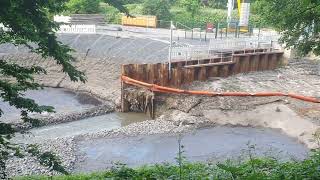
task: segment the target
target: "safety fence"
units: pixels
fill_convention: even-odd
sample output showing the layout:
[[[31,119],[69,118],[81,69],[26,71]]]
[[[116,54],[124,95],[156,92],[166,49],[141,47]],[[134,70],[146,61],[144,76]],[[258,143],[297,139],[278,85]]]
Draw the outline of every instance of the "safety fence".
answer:
[[[173,60],[192,60],[208,58],[219,57],[223,53],[233,54],[234,52],[242,50],[245,54],[247,49],[259,49],[263,48],[267,52],[278,51],[282,49],[278,42],[276,37],[272,36],[266,36],[262,37],[256,37],[236,39],[232,38],[228,39],[211,39],[209,44],[205,45],[190,45],[178,44],[173,46],[171,56]]]
[[[179,87],[182,85],[191,83],[195,81],[204,81],[211,77],[226,77],[231,75],[253,71],[260,71],[276,69],[282,61],[283,52],[265,52],[265,49],[247,49],[245,54],[241,51],[236,51],[231,55],[224,54],[223,56],[214,58],[184,61],[176,61],[171,64],[172,69],[170,71],[169,68],[168,63],[146,64],[130,64],[122,65],[122,75],[132,78],[136,80],[152,84],[157,84],[162,86]]]

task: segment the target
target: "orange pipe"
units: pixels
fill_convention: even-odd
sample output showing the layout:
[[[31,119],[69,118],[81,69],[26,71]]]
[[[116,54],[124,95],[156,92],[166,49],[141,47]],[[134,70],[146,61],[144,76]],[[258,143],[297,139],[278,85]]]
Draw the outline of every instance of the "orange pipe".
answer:
[[[290,93],[288,95],[289,97],[305,101],[310,102],[316,103],[320,103],[320,99],[319,99],[312,97],[304,96]]]
[[[217,96],[219,93],[204,91],[185,91],[186,94],[196,95],[200,95],[213,96]]]
[[[251,93],[243,92],[224,92],[220,95],[223,96],[252,96],[252,94]]]
[[[267,96],[265,97],[270,96],[286,96],[286,94],[285,93],[277,92],[261,92],[257,93],[254,93],[253,95],[258,97],[262,97]]]
[[[176,89],[177,88],[172,88],[161,86],[156,85],[152,86],[156,89],[157,89],[165,91],[168,91],[178,93],[184,93],[184,90]]]
[[[184,90],[173,88],[161,86],[155,84],[151,84],[143,82],[130,78],[126,76],[121,76],[121,80],[126,83],[131,85],[138,86],[140,87],[149,89],[156,92],[165,93],[170,93],[185,94],[196,95],[217,96],[243,96],[241,97],[248,96],[262,97],[277,96],[286,96],[308,102],[316,103],[320,103],[320,99],[319,99],[312,97],[304,96],[291,93],[288,94],[280,92],[261,92],[257,93],[239,92],[226,92],[220,93],[216,92],[200,91],[192,91]]]
[[[127,82],[132,82],[146,87],[150,87],[154,86],[151,84],[139,81],[125,76],[122,76],[122,80],[123,80]]]

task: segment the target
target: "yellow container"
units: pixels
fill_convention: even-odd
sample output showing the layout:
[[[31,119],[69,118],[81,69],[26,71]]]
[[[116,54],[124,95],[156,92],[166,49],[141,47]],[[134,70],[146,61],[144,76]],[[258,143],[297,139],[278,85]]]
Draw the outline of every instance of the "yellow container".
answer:
[[[155,16],[142,16],[128,17],[124,15],[122,17],[122,25],[133,26],[145,27],[149,27],[156,28],[157,26],[157,17]]]

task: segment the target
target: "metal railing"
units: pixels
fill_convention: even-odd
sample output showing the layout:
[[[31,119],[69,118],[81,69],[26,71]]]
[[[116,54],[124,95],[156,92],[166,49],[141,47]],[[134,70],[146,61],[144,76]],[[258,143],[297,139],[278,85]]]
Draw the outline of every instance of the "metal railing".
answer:
[[[277,37],[271,36],[273,37],[267,37],[259,38],[255,37],[251,38],[231,39],[222,39],[224,40],[216,39],[211,39],[209,45],[191,45],[177,46],[173,46],[172,51],[172,60],[176,61],[177,60],[183,60],[187,61],[190,60],[207,59],[225,56],[225,54],[232,54],[237,51],[243,51],[243,53],[252,52],[247,50],[252,50],[255,52],[256,49],[262,49],[269,52],[281,49],[280,45],[278,44]]]

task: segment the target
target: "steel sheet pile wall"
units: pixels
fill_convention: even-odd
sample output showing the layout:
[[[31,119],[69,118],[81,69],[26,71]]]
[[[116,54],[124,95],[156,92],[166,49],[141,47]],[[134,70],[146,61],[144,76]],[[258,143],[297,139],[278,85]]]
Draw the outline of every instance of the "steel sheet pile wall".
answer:
[[[152,84],[171,87],[179,87],[182,85],[191,83],[195,81],[204,81],[211,77],[225,77],[236,74],[241,73],[246,73],[252,71],[257,71],[272,70],[276,68],[280,65],[282,58],[284,52],[259,52],[257,53],[234,54],[232,58],[223,59],[223,61],[219,58],[198,60],[186,61],[173,62],[172,65],[171,78],[169,78],[169,73],[168,64],[164,64],[160,63],[156,64],[130,64],[122,65],[122,75],[132,78],[136,80]]]

